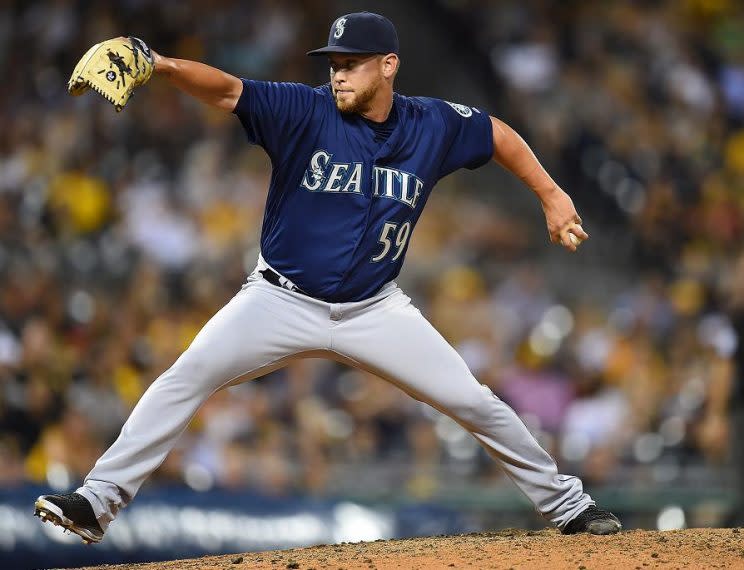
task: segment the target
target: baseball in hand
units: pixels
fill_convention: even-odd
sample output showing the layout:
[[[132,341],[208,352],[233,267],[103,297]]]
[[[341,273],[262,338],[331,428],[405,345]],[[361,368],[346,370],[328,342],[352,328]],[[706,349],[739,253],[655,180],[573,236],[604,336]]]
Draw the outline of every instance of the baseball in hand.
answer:
[[[571,243],[575,246],[579,246],[581,244],[581,240],[576,236],[572,233],[568,233]]]

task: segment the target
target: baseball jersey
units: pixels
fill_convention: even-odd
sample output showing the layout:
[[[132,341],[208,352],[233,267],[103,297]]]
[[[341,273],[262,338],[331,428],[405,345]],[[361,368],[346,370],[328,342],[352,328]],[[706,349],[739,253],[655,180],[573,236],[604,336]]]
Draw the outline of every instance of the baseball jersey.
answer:
[[[301,84],[243,80],[243,92],[234,110],[251,142],[264,148],[272,162],[272,171],[260,241],[261,253],[268,264],[311,296],[330,302],[360,301],[371,296],[399,274],[414,227],[437,180],[462,167],[473,169],[485,164],[493,155],[492,129],[489,116],[477,109],[432,98],[393,95],[397,122],[389,135],[381,137],[359,115],[338,112],[329,83],[315,88]]]

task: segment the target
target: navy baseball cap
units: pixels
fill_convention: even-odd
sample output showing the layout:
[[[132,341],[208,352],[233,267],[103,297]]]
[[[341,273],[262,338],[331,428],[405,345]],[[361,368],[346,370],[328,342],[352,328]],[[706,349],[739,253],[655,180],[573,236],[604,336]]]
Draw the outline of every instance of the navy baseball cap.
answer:
[[[359,12],[345,15],[338,18],[331,26],[327,46],[306,53],[310,56],[321,55],[331,53],[370,53],[381,54],[394,53],[398,54],[399,50],[398,36],[394,26],[390,20],[378,14],[367,12]]]

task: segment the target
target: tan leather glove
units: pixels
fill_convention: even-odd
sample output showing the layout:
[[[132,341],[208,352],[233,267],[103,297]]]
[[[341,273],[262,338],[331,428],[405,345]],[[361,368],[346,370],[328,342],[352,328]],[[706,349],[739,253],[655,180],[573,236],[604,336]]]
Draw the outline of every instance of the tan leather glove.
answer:
[[[107,40],[91,47],[78,62],[68,82],[68,92],[75,96],[81,95],[90,88],[97,92],[113,104],[117,112],[121,111],[131,96],[134,89],[148,81],[152,74],[154,66],[152,53],[148,46],[140,39],[131,36],[127,38],[121,37]]]

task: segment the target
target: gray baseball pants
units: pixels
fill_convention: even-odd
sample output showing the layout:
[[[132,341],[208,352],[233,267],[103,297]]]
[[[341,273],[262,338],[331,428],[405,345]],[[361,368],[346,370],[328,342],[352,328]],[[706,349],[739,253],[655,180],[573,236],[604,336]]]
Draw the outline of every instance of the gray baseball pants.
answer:
[[[454,419],[474,436],[545,518],[561,528],[593,502],[577,477],[559,474],[553,458],[541,448],[514,411],[475,379],[460,356],[432,326],[393,281],[372,297],[358,302],[328,303],[268,283],[258,271],[266,263],[260,258],[258,267],[248,278],[240,291],[206,324],[180,358],[149,387],[131,413],[117,440],[100,458],[77,491],[90,501],[103,530],[133,498],[147,477],[160,466],[201,405],[216,391],[237,383],[257,378],[301,357],[327,357],[373,373]]]

